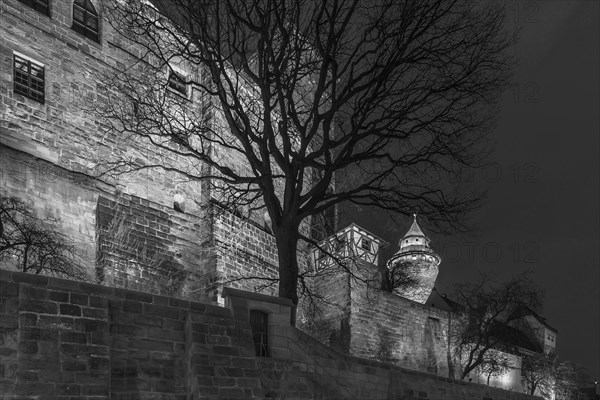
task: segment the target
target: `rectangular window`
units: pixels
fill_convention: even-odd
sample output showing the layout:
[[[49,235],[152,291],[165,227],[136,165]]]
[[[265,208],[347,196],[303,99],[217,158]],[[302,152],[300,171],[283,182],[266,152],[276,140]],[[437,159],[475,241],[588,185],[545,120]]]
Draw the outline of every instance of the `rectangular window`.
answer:
[[[270,357],[268,330],[269,330],[268,321],[268,314],[258,310],[250,310],[250,323],[253,339],[255,346],[255,354],[259,357]]]
[[[93,5],[90,0],[75,0],[73,4],[73,22],[72,29],[88,38],[100,43],[99,36],[99,22],[98,15]]]
[[[39,102],[43,104],[45,101],[45,75],[44,66],[15,54],[14,57],[14,92]]]
[[[187,98],[187,85],[185,81],[182,76],[174,72],[171,72],[169,76],[168,85],[168,87],[178,93]]]
[[[30,7],[39,12],[48,16],[50,15],[49,8],[49,0],[18,0],[22,3]]]
[[[363,237],[361,240],[361,245],[362,249],[369,251],[371,251],[371,241],[368,239]]]

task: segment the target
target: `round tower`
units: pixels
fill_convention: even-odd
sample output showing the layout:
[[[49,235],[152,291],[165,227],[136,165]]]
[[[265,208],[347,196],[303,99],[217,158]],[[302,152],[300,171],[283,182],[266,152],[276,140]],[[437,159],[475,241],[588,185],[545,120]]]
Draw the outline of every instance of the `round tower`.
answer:
[[[429,247],[430,239],[426,237],[420,228],[417,222],[417,217],[414,213],[414,220],[409,230],[399,242],[400,249],[391,258],[387,263],[387,268],[392,272],[397,282],[405,282],[398,287],[394,289],[394,293],[411,300],[421,303],[425,303],[433,289],[438,272],[438,266],[442,259]]]

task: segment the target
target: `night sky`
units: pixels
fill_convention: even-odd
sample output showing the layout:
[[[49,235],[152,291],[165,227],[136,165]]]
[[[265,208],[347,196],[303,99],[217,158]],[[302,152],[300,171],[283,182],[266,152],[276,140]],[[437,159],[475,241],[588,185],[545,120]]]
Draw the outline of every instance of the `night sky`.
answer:
[[[513,78],[514,84],[504,95],[498,124],[490,139],[495,146],[491,167],[473,172],[474,184],[489,187],[488,198],[482,208],[472,216],[478,228],[469,235],[444,236],[433,234],[429,235],[443,259],[436,285],[442,292],[450,292],[453,285],[476,277],[482,272],[502,278],[530,270],[534,279],[545,292],[543,314],[549,325],[559,330],[557,351],[560,358],[584,366],[592,379],[600,377],[600,217],[599,114],[600,76],[600,1],[526,1],[507,2],[509,27],[521,26],[521,37],[516,49],[519,63]],[[392,243],[388,252],[393,252],[400,237],[408,230],[410,221],[393,227],[389,220],[375,219],[367,209],[355,214],[353,219],[362,226]]]

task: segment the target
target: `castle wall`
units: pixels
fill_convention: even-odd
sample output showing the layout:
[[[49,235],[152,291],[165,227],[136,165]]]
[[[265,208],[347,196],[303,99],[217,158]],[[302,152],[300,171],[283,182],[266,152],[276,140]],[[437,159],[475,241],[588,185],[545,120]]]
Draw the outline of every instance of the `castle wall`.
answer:
[[[98,196],[109,187],[82,174],[74,174],[49,162],[41,160],[23,152],[0,145],[0,194],[7,196],[15,196],[32,206],[33,210],[40,219],[52,219],[59,220],[62,232],[72,239],[80,262],[85,264],[89,277],[93,276],[96,253],[95,235],[96,231],[96,215],[95,210]]]
[[[98,170],[98,166],[118,156],[131,158],[137,162],[157,161],[160,154],[143,142],[128,140],[109,131],[95,115],[92,108],[109,101],[101,76],[105,71],[120,70],[139,52],[137,48],[118,37],[107,22],[101,21],[101,43],[97,43],[82,36],[71,29],[71,14],[72,2],[52,2],[50,18],[15,0],[7,0],[0,4],[2,16],[2,34],[0,38],[0,85],[2,89],[0,93],[0,144],[19,150],[73,172],[83,173],[94,176]],[[189,212],[194,210],[195,200],[200,200],[202,189],[200,184],[183,180],[175,174],[163,171],[159,174],[141,171],[133,174],[101,178],[125,192],[168,206],[172,205],[174,193],[183,192],[188,199]],[[13,92],[13,55],[15,51],[45,66],[45,103],[41,104]],[[165,161],[183,165],[184,161],[170,155]],[[97,10],[102,10],[99,2],[93,1]]]
[[[276,280],[278,276],[278,259],[275,241],[273,236],[249,220],[242,218],[222,209],[215,208],[213,216],[213,237],[216,254],[216,270],[222,281],[226,286],[254,291],[259,291],[266,294],[276,295],[278,287]],[[261,277],[269,279],[253,279],[253,277]],[[221,297],[218,301],[223,304]]]
[[[329,268],[319,269],[319,274],[309,282],[312,293],[300,299],[297,318],[298,327],[323,343],[345,354],[350,354],[350,308],[351,304],[350,293],[350,279],[346,272],[337,267]]]
[[[273,329],[278,348],[277,358],[255,357],[250,327],[245,318],[235,316],[243,309],[231,309],[156,295],[54,278],[0,270],[0,391],[5,397],[52,398],[75,397],[87,400],[149,398],[172,400],[186,398],[297,399],[301,400],[334,399],[382,400],[427,398],[434,400],[532,400],[536,397],[475,384],[455,381],[430,374],[402,369],[392,365],[342,355],[283,322],[289,320],[289,307],[280,310],[288,315],[275,315],[280,299],[253,300],[252,305],[273,310],[272,321],[277,322]]]
[[[448,334],[449,316],[447,312],[418,303],[381,290],[360,285],[354,285],[352,292],[351,333],[351,354],[360,357],[373,357],[380,360],[397,364],[410,369],[436,374],[442,376],[448,376]]]
[[[214,251],[209,244],[209,225],[204,216],[185,214],[135,196],[120,194],[112,199],[100,195],[97,206],[97,238],[98,254],[101,254],[97,267],[100,282],[106,285],[120,287],[196,300],[209,301],[214,300],[215,291]]]
[[[117,35],[106,21],[101,21],[100,44],[88,39],[71,30],[72,2],[52,2],[50,18],[15,0],[1,2],[2,32],[0,40],[0,173],[2,195],[14,196],[31,203],[40,216],[60,217],[63,232],[75,240],[93,280],[96,259],[112,260],[113,271],[106,267],[105,283],[125,287],[162,292],[145,264],[156,262],[147,253],[159,253],[167,259],[165,271],[199,272],[205,275],[220,273],[224,277],[211,279],[252,290],[272,281],[247,280],[248,275],[275,278],[277,261],[274,238],[255,224],[245,222],[226,211],[208,215],[209,202],[208,185],[184,179],[167,171],[140,171],[123,175],[98,175],[98,167],[117,157],[127,157],[139,163],[154,162],[193,168],[196,174],[203,168],[171,154],[166,156],[143,142],[121,137],[110,131],[91,109],[109,101],[107,89],[101,77],[104,71],[121,70],[139,54],[138,48]],[[21,54],[45,66],[45,100],[43,104],[13,93],[13,54]],[[119,212],[134,222],[130,229],[145,256],[128,257],[124,248],[103,255],[104,244],[98,243],[106,224],[114,219],[113,202],[119,200]],[[220,149],[223,159],[237,168],[245,168],[242,155]],[[182,194],[185,199],[185,214],[173,211],[174,194]],[[217,289],[209,288],[209,301],[221,301]],[[198,90],[192,90],[192,105],[204,101]],[[188,291],[193,298],[198,298],[198,287],[193,285]],[[97,11],[102,12],[101,2],[93,1]],[[256,221],[263,222],[263,215],[253,215]],[[276,284],[264,290],[274,294]],[[97,221],[97,216],[104,216],[106,221]],[[215,118],[213,124],[223,123]],[[209,119],[213,112],[206,111]]]

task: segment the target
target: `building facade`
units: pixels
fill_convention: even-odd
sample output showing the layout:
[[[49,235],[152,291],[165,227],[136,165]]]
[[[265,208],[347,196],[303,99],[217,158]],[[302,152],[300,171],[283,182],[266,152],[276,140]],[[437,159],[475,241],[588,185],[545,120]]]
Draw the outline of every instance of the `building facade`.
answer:
[[[106,160],[127,158],[137,163],[149,163],[164,155],[157,150],[114,134],[90,106],[112,102],[102,78],[106,72],[123,69],[140,51],[115,32],[103,15],[100,0],[4,0],[0,5],[0,195],[17,197],[28,203],[40,218],[60,219],[60,231],[72,238],[79,259],[86,267],[90,281],[106,285],[222,304],[222,285],[274,295],[277,287],[269,283],[278,275],[276,244],[263,215],[245,218],[233,210],[219,206],[206,183],[190,181],[168,171],[156,173],[145,170],[119,175],[98,173]],[[441,259],[432,250],[416,220],[400,242],[400,250],[388,262],[388,268],[405,270],[420,283],[417,289],[398,289],[394,294],[380,290],[381,274],[377,268],[381,239],[354,224],[341,230],[318,251],[301,251],[299,261],[303,270],[314,269],[311,285],[326,301],[321,304],[302,302],[298,314],[298,324],[326,344],[347,354],[393,363],[408,368],[448,377],[453,363],[448,334],[454,313],[428,304]],[[203,105],[203,93],[176,76],[165,74],[165,96],[183,96],[192,104]],[[554,346],[556,331],[539,329],[540,319],[533,315],[523,315],[546,346]],[[518,377],[512,376],[493,384],[512,389],[518,388]],[[200,107],[212,123],[219,124],[218,117]],[[167,161],[173,165],[185,164],[186,160],[175,157]],[[241,163],[221,148],[234,166]],[[331,257],[337,258],[346,268],[337,268]],[[193,73],[180,66],[182,75]]]
[[[114,101],[102,78],[126,67],[139,53],[138,49],[114,31],[102,13],[102,3],[98,1],[2,1],[0,101],[0,188],[2,196],[13,196],[28,202],[40,218],[60,219],[61,230],[73,241],[79,259],[86,264],[89,279],[110,285],[220,302],[219,284],[227,280],[231,286],[255,290],[262,283],[246,279],[247,275],[276,277],[276,244],[261,218],[243,219],[234,210],[222,209],[214,202],[207,185],[184,179],[175,173],[140,171],[120,175],[104,174],[108,160],[131,159],[140,163],[149,163],[164,156],[160,151],[118,135],[106,127],[106,121],[98,116],[98,108]],[[192,85],[179,82],[172,76],[164,75],[164,97],[178,102],[182,91],[186,93],[185,101],[200,110],[203,103],[202,94]],[[182,166],[186,160],[171,157],[164,162]],[[174,278],[161,282],[160,277],[166,273]],[[275,287],[266,287],[265,292],[275,294]]]

